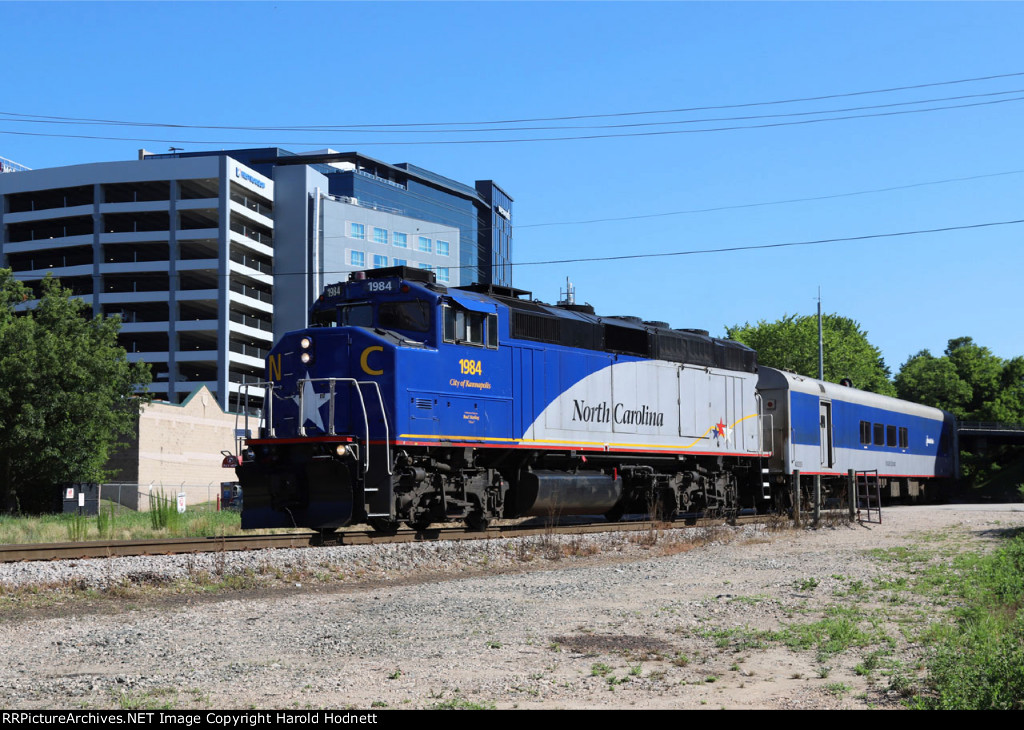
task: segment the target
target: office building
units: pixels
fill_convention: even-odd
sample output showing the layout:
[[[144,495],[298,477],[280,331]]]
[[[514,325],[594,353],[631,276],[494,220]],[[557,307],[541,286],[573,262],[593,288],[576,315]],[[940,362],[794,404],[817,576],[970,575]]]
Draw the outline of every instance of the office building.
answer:
[[[325,284],[345,280],[351,271],[397,265],[432,269],[443,284],[458,285],[477,282],[511,286],[511,198],[492,181],[478,181],[473,188],[409,164],[389,165],[355,153],[322,152],[300,155],[276,148],[154,155],[141,150],[138,160],[32,170],[21,168],[0,178],[0,264],[34,287],[50,272],[88,303],[93,313],[123,317],[121,341],[132,359],[151,363],[154,379],[151,389],[157,397],[178,404],[204,384],[224,410],[240,411],[247,385],[263,380],[265,354],[276,336],[307,325],[309,308]],[[249,405],[260,407],[259,390],[251,390]]]

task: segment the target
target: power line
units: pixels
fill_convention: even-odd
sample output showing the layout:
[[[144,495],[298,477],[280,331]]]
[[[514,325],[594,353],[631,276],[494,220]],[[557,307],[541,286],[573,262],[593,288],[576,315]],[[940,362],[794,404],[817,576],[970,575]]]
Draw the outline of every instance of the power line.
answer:
[[[903,185],[818,196],[751,203],[719,206],[639,215],[568,221],[561,221],[514,225],[513,230],[542,227],[576,225],[633,220],[733,210],[834,199],[917,188],[927,186],[1020,174],[1024,174],[1024,170],[1012,170],[1003,172],[920,182]]]
[[[192,125],[176,123],[150,122],[139,122],[96,118],[25,114],[16,112],[0,112],[1,115],[31,117],[43,120],[60,120],[86,123],[195,129],[210,129],[256,131],[344,131],[350,129],[376,129],[384,127],[478,126],[497,124],[516,124],[536,122],[564,121],[703,111],[708,111],[798,103],[913,90],[1024,76],[1024,71],[1001,74],[870,90],[777,100],[656,110],[632,111],[596,114],[476,121],[366,124],[357,124],[338,127],[331,125],[303,125],[272,127],[266,126],[212,125]]]
[[[101,135],[62,134],[6,130],[0,130],[0,134],[37,137],[177,144],[202,144],[280,146],[416,146],[498,144],[586,140],[691,134],[771,128],[868,118],[914,114],[992,105],[1024,100],[1023,96],[1011,98],[917,109],[913,109],[781,122],[696,129],[670,130],[547,137],[508,138],[473,140],[362,141],[326,141],[276,140],[272,141],[202,140],[122,137]]]
[[[703,123],[800,117],[889,108],[1024,93],[1024,89],[1009,90],[862,106],[771,114],[658,121],[612,124],[528,127],[490,127],[477,130],[459,129],[382,129],[364,130],[358,125],[319,128],[315,131],[349,132],[356,131],[372,131],[379,134],[419,134],[425,131],[430,134],[457,134],[502,131],[540,131],[594,129],[617,129]],[[8,112],[0,112],[9,118],[3,121],[19,123],[42,124],[117,126],[132,126],[170,128],[183,128],[197,130],[227,129],[249,131],[306,131],[296,127],[232,127],[176,124],[136,123],[121,121],[75,120],[58,120],[27,115],[18,115]]]
[[[741,251],[772,249],[801,246],[807,246],[831,243],[869,240],[984,228],[1024,223],[1024,219],[964,225],[939,228],[834,238],[805,241],[727,247],[712,249],[700,249],[670,252],[639,254],[627,254],[614,256],[578,258],[527,262],[513,262],[511,266],[528,266],[587,262],[669,257]]]
[[[817,196],[750,203],[727,205],[636,215],[565,221],[554,221],[512,225],[513,232],[522,229],[558,226],[584,225],[598,223],[637,220],[773,206],[843,198],[912,189],[929,186],[1024,174],[1023,169],[992,173],[919,182],[902,185]],[[449,231],[437,230],[427,230],[408,234],[412,235],[443,235]],[[347,239],[352,237],[343,235],[322,235],[323,240]],[[492,226],[478,226],[476,230],[485,231],[491,230]],[[410,247],[409,251],[416,252]]]
[[[1002,225],[1016,225],[1024,222],[1024,218],[1017,220],[1006,220],[983,223],[971,223],[967,225],[952,225],[939,228],[924,228],[916,230],[903,230],[886,233],[872,233],[832,239],[819,239],[812,241],[789,241],[778,244],[752,244],[748,246],[730,246],[718,249],[692,249],[685,251],[672,251],[644,254],[624,254],[616,256],[588,256],[584,258],[552,259],[541,261],[512,261],[511,266],[545,266],[553,264],[578,263],[593,261],[622,261],[633,259],[668,258],[674,256],[694,256],[700,254],[717,254],[738,251],[755,251],[790,248],[801,246],[818,246],[824,244],[850,243],[856,241],[871,241],[879,239],[892,239],[931,233],[943,233],[955,230],[970,230],[978,228],[989,228]],[[288,271],[281,275],[296,275],[309,274],[304,271]],[[476,268],[476,266],[446,266],[447,269]],[[345,270],[324,271],[321,273],[349,273]]]

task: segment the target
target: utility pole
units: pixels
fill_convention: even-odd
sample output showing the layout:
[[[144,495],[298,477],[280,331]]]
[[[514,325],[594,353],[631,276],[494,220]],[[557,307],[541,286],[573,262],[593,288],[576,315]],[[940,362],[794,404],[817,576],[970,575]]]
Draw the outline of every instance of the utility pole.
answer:
[[[819,364],[818,371],[818,380],[824,380],[823,357],[823,329],[821,303],[821,288],[819,285],[818,290],[818,306],[817,310],[818,320],[818,356]]]

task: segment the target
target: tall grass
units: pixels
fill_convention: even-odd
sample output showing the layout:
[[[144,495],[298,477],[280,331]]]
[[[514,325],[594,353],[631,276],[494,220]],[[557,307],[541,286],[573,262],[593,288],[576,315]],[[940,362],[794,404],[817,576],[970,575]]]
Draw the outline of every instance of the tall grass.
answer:
[[[67,541],[109,539],[133,540],[173,536],[200,537],[241,534],[239,513],[232,511],[216,511],[213,504],[190,505],[186,513],[177,515],[175,503],[171,503],[177,523],[171,527],[153,528],[153,519],[149,512],[138,512],[104,500],[95,519],[82,517],[72,514],[58,514],[35,516],[20,516],[0,515],[0,544],[58,543]]]
[[[150,495],[149,513],[151,525],[154,530],[167,530],[171,532],[177,532],[181,524],[181,516],[178,512],[176,498],[161,491]]]
[[[987,556],[963,556],[958,558],[950,575],[951,591],[965,602],[958,610],[955,625],[937,633],[935,646],[927,664],[929,672],[927,683],[930,692],[914,698],[913,706],[924,709],[1024,709],[1024,534],[1018,534],[1006,546]]]

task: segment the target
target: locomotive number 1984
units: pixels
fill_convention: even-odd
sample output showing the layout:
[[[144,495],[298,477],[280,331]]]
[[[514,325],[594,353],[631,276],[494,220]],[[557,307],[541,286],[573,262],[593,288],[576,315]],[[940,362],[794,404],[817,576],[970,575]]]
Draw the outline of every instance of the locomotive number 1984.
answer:
[[[482,375],[482,366],[480,360],[460,359],[459,362],[462,374],[467,375]]]

